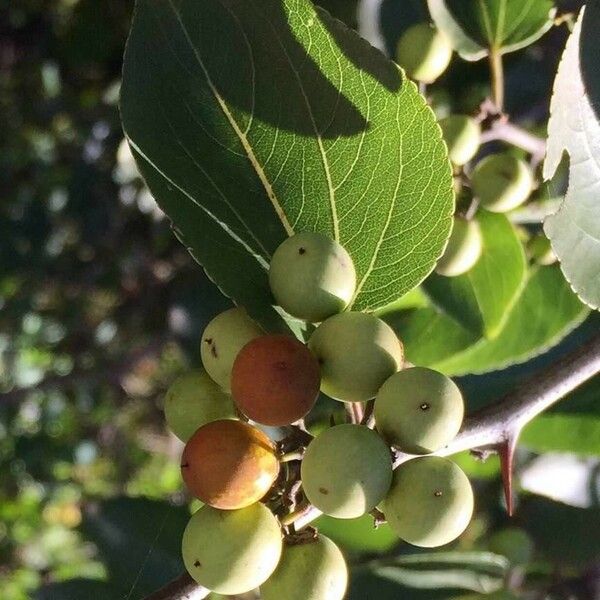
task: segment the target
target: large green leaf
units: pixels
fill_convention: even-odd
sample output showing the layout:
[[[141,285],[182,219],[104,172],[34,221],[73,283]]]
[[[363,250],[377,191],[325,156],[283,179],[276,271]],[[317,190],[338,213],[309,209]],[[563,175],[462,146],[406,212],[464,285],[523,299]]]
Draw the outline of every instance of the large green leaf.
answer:
[[[399,540],[388,524],[384,524],[375,529],[372,515],[365,515],[356,519],[340,520],[323,514],[315,523],[319,531],[329,537],[346,551],[361,553],[386,552],[398,544]]]
[[[392,63],[346,27],[306,0],[138,0],[125,58],[121,103],[123,125],[143,176],[184,242],[223,292],[271,325],[274,320],[267,278],[269,257],[281,241],[294,231],[320,230],[342,241],[355,261],[359,281],[354,308],[368,311],[391,302],[417,285],[431,270],[449,234],[453,204],[450,168],[436,119],[417,90]]]
[[[585,12],[579,19],[567,43],[554,85],[548,133],[547,155],[544,165],[544,178],[549,179],[557,168],[565,151],[570,155],[569,185],[564,201],[559,210],[545,221],[544,228],[561,263],[561,267],[566,277],[582,300],[593,308],[600,308],[600,114],[600,99],[597,95],[600,82],[600,68],[598,64],[600,16],[600,7],[596,1],[586,7]],[[585,72],[585,80],[582,76],[582,63],[580,59],[584,51],[585,64],[593,63]]]
[[[433,273],[424,284],[424,288],[436,306],[467,328],[485,337],[492,338],[499,333],[522,289],[526,276],[526,261],[522,245],[513,227],[505,215],[492,213],[482,210],[478,214],[483,240],[483,254],[473,268],[463,275],[456,277],[444,277]]]
[[[445,32],[451,40],[455,49],[467,60],[478,60],[486,56],[491,50],[506,53],[523,48],[537,40],[552,26],[555,12],[553,0],[427,0],[431,15],[438,28]]]

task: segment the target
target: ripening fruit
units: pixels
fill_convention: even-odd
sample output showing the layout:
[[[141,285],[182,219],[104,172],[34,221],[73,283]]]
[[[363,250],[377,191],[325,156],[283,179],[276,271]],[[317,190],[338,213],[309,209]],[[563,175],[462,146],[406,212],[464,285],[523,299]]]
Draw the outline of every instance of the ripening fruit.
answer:
[[[454,540],[465,530],[472,516],[474,500],[471,485],[466,475],[456,464],[447,459],[433,456],[412,459],[400,465],[394,472],[394,477],[390,490],[381,507],[390,526],[400,538],[416,546],[427,547],[435,547],[444,545]]]
[[[464,405],[461,391],[450,378],[432,369],[421,367],[413,367],[394,374],[387,380],[379,391],[375,401],[374,414],[378,431],[390,445],[395,445],[404,452],[415,454],[425,454],[437,451],[451,441],[459,431],[464,413]]]
[[[287,425],[305,416],[312,408],[319,393],[320,381],[320,371],[317,359],[307,347],[295,338],[284,335],[264,335],[249,342],[239,353],[234,363],[232,373],[232,392],[236,405],[246,416],[255,421],[266,425],[275,426]]]
[[[274,573],[260,588],[261,600],[343,600],[347,586],[348,572],[345,560],[339,548],[328,538],[320,534],[316,540],[292,545],[284,545],[281,559]]]
[[[352,298],[356,288],[356,275],[352,258],[339,243],[320,233],[304,232],[290,237],[279,246],[272,257],[269,274],[270,286],[277,303],[292,316],[311,322],[319,322],[345,309]]]
[[[280,559],[282,548],[282,537],[278,521],[268,508],[259,503],[233,511],[223,511],[205,505],[193,515],[187,525],[182,538],[182,553],[185,566],[191,577],[199,584],[215,592],[228,595],[243,594],[261,585],[275,569]]]
[[[181,461],[182,476],[190,492],[196,497],[211,506],[222,509],[239,509],[258,501],[268,492],[278,475],[279,467],[275,446],[263,432],[256,428],[237,420],[219,420],[207,424],[198,429],[185,446]]]
[[[436,267],[436,273],[443,276],[452,277],[458,276],[467,272],[476,264],[481,255],[483,246],[483,242],[479,224],[477,221],[464,219],[459,217],[454,217],[452,232],[443,255],[439,260]]]
[[[480,139],[481,133],[479,123],[474,119],[465,115],[451,115],[444,118],[439,121],[443,137],[448,147],[449,157],[452,163],[458,166],[463,166],[475,156],[480,145]]]
[[[350,519],[358,517],[372,510],[385,496],[389,488],[392,476],[392,464],[390,451],[384,442],[373,430],[361,425],[343,424],[325,430],[310,443],[301,464],[301,477],[304,491],[310,503],[324,513],[333,517]]]
[[[232,366],[237,355],[244,345],[256,337],[263,334],[262,330],[249,316],[243,308],[232,308],[221,313],[211,320],[202,334],[201,349],[201,356],[204,367],[212,379],[226,391],[230,391],[230,381]]]
[[[204,370],[198,369],[189,372],[179,377],[169,388],[165,397],[164,409],[167,425],[180,440],[186,442],[200,426],[212,421],[221,419],[234,418],[236,414],[232,399],[220,389]]]
[[[533,188],[533,178],[530,168],[524,161],[507,154],[494,154],[485,158],[476,165],[471,177],[471,183],[473,192],[485,209],[494,212],[507,212],[517,207],[527,200]]]
[[[515,566],[527,564],[531,560],[534,550],[534,546],[531,538],[525,530],[515,527],[508,527],[497,532],[492,535],[489,541],[489,550],[495,553],[506,557],[514,567]]]
[[[398,63],[406,72],[410,78],[427,84],[432,83],[445,71],[449,64],[452,56],[452,47],[447,37],[442,34],[438,29],[427,23],[419,23],[408,28],[401,37],[398,43],[396,58]]]
[[[345,312],[327,319],[313,332],[308,345],[321,364],[321,390],[334,399],[352,402],[365,401],[374,397],[384,381],[401,367],[403,358],[403,350],[400,342],[392,329],[383,321],[370,314],[355,312]]]

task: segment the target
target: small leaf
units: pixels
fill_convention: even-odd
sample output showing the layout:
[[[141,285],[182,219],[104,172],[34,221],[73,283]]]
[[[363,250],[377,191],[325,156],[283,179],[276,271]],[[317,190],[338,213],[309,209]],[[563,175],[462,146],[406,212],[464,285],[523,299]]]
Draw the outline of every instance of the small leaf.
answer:
[[[480,210],[478,215],[483,241],[483,249],[481,257],[472,269],[463,275],[456,277],[444,277],[433,273],[425,282],[423,287],[436,306],[466,328],[491,339],[500,332],[525,283],[526,273],[526,261],[523,249],[515,230],[505,215]]]
[[[246,307],[269,328],[282,327],[282,319],[273,311],[267,276],[269,257],[286,236],[296,231],[321,231],[339,240],[354,258],[359,282],[353,308],[370,311],[394,301],[417,285],[431,272],[449,234],[453,204],[451,169],[434,115],[416,89],[393,64],[354,33],[306,0],[138,0],[125,56],[121,102],[123,125],[141,171],[161,207],[172,220],[178,236],[225,294]]]
[[[570,156],[569,185],[563,204],[557,212],[545,220],[544,229],[551,241],[553,249],[560,261],[565,276],[583,302],[596,309],[600,307],[600,121],[598,90],[600,83],[600,70],[598,66],[598,30],[600,26],[600,5],[595,1],[583,10],[567,43],[554,85],[548,132],[547,154],[544,166],[544,178],[549,179],[557,168],[565,150]],[[594,61],[595,67],[586,69],[584,82],[580,58],[585,50],[586,62]],[[594,94],[593,99],[588,95],[590,91]]]
[[[365,515],[356,519],[342,520],[323,515],[315,523],[318,530],[330,538],[345,550],[358,553],[381,552],[388,551],[400,542],[387,524],[380,525],[376,530],[374,526],[374,521],[372,515]]]
[[[567,452],[582,455],[600,455],[600,412],[596,415],[561,413],[546,413],[537,417],[525,427],[522,433],[519,444],[524,447],[536,452],[548,452],[552,451]]]
[[[474,61],[486,57],[490,50],[498,50],[503,54],[524,48],[538,39],[552,26],[555,11],[552,0],[427,0],[431,15],[437,27],[446,33],[452,42],[455,49],[464,59]]]

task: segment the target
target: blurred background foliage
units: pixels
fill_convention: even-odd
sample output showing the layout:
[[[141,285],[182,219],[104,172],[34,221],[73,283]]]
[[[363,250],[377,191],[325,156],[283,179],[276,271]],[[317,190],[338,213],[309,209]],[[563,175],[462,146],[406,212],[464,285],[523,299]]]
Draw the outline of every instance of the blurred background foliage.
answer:
[[[197,342],[201,329],[215,313],[229,305],[171,234],[169,224],[138,177],[119,127],[118,100],[121,61],[133,5],[132,0],[0,0],[0,599],[5,600],[135,599],[143,597],[182,571],[178,544],[191,507],[181,487],[178,464],[180,443],[166,432],[161,406],[163,394],[176,375],[199,362]],[[353,566],[351,599],[534,598],[591,600],[600,597],[600,381],[598,377],[527,428],[518,457],[518,477],[521,487],[516,519],[509,521],[504,511],[497,456],[481,462],[466,454],[458,459],[477,487],[477,514],[465,535],[448,549],[431,554],[400,545],[385,525],[374,531],[369,517],[350,522],[322,518],[317,525],[344,547]],[[508,111],[533,129],[544,132],[552,80],[568,30],[555,28],[536,45],[506,57]],[[517,368],[459,379],[472,408],[495,400],[530,372],[579,344],[600,322],[594,314],[550,352]],[[474,112],[489,90],[486,64],[459,62],[429,91],[439,114],[451,111]],[[407,23],[424,18],[423,5],[419,0],[383,0],[382,27],[389,50]],[[357,4],[351,0],[327,0],[322,5],[354,27]],[[338,406],[324,404],[320,413],[325,421]],[[565,11],[578,6],[572,1],[561,6]]]

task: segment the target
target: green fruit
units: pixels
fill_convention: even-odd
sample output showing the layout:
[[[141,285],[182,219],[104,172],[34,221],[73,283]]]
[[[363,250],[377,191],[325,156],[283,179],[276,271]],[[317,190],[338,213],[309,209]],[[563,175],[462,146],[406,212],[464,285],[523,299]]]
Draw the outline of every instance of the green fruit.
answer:
[[[448,39],[436,28],[426,23],[421,23],[412,26],[405,31],[398,42],[396,58],[398,63],[407,73],[410,78],[425,83],[432,83],[448,68],[452,55],[452,47]]]
[[[452,163],[456,165],[461,166],[470,161],[475,155],[480,145],[480,139],[481,133],[479,123],[472,118],[464,115],[451,115],[439,121],[443,137],[448,147],[449,157]]]
[[[530,169],[524,161],[507,154],[495,154],[487,157],[477,164],[472,174],[471,183],[473,192],[483,207],[492,212],[507,212],[517,207],[527,200],[533,188],[533,177]]]
[[[414,545],[424,547],[436,547],[449,543],[459,536],[467,526],[472,516],[474,502],[472,489],[469,480],[457,465],[446,459],[432,456],[413,459],[401,464],[395,471],[391,488],[382,505],[388,523],[400,538]]]
[[[257,503],[242,509],[234,510],[221,510],[206,506],[197,511],[191,518],[184,532],[182,542],[182,551],[184,564],[190,575],[197,583],[215,592],[228,595],[242,594],[254,589],[264,583],[275,569],[279,561],[282,549],[282,538],[278,520],[263,504]]]
[[[489,547],[490,551],[504,556],[509,560],[512,565],[523,565],[529,563],[533,555],[534,547],[533,543],[527,532],[522,529],[515,527],[510,527],[495,533],[489,540]]]
[[[316,329],[309,341],[309,347],[317,357],[321,366],[321,390],[326,394],[338,400],[353,402],[365,401],[374,397],[384,381],[401,367],[403,359],[403,347],[394,332],[386,323],[370,314],[354,312],[346,312],[329,318]]]
[[[531,258],[535,263],[543,266],[547,266],[553,264],[558,260],[552,248],[550,240],[543,235],[536,235],[529,240],[527,244],[527,250]]]
[[[462,395],[455,383],[448,377],[436,371],[422,367],[413,367],[399,372],[391,376],[380,389],[375,402],[374,413],[378,432],[392,445],[396,445],[402,451],[414,454],[425,454],[436,451],[448,444],[457,434],[461,426],[464,413],[464,405]]]
[[[226,391],[230,391],[230,381],[233,364],[238,353],[248,342],[264,333],[260,328],[249,316],[243,308],[232,308],[221,313],[211,320],[203,332],[201,342],[201,356],[204,367],[211,378]]]
[[[273,574],[260,588],[262,600],[343,600],[346,591],[348,576],[347,566],[341,551],[332,541],[320,534],[316,540],[308,542],[284,547],[281,559],[277,568]]]
[[[352,298],[356,287],[356,275],[352,258],[339,243],[320,233],[305,232],[297,234],[289,238],[280,245],[272,257],[269,274],[270,286],[277,303],[292,316],[311,322],[319,322],[345,309]]]
[[[199,427],[209,422],[222,419],[235,418],[236,414],[232,399],[220,389],[204,370],[198,369],[185,374],[176,379],[166,393],[164,407],[165,416],[168,426],[181,441],[187,442]]]
[[[389,488],[392,477],[392,465],[390,451],[384,442],[373,430],[361,425],[342,424],[326,430],[319,435],[309,444],[301,465],[301,477],[304,491],[309,501],[325,514],[339,518],[349,519],[358,517],[372,510],[385,496]]]
[[[473,267],[481,256],[483,244],[479,223],[472,220],[468,221],[462,218],[455,217],[452,232],[443,255],[439,260],[436,267],[436,272],[441,275],[449,277],[454,277],[465,273]]]

